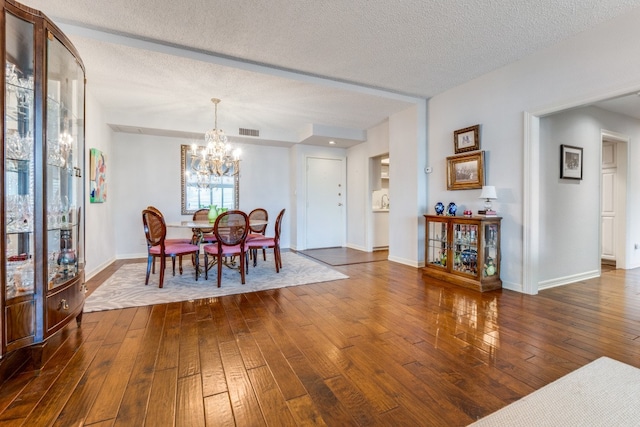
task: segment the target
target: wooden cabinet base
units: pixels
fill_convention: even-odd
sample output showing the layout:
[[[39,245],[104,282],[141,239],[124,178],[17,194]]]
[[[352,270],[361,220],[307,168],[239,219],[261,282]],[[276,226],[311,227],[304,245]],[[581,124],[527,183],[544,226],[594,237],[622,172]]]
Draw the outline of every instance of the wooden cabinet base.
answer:
[[[439,271],[433,268],[422,268],[423,279],[427,279],[431,278],[456,285],[482,292],[490,291],[500,289],[502,288],[502,282],[500,279],[496,279],[481,281],[466,277],[454,275],[445,271]]]

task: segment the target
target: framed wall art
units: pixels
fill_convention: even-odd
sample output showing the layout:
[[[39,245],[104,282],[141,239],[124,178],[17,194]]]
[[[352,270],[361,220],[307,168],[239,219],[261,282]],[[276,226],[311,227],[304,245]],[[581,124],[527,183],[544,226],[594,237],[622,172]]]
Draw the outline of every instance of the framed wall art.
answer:
[[[480,125],[476,125],[469,127],[454,131],[454,150],[455,154],[471,151],[480,150]]]
[[[90,148],[90,203],[102,203],[106,201],[107,197],[106,168],[106,158],[103,152],[95,148]]]
[[[454,156],[447,157],[447,190],[481,189],[484,184],[484,151],[483,151]]]
[[[560,179],[573,179],[580,180],[582,179],[583,163],[583,148],[561,144]]]

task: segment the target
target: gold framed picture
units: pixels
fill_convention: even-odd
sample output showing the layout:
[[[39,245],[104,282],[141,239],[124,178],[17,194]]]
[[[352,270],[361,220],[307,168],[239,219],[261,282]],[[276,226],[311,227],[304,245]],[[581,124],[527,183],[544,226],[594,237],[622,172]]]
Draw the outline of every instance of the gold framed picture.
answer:
[[[479,152],[447,157],[447,190],[477,189],[481,189],[484,184],[484,150]]]
[[[466,128],[454,131],[454,150],[455,154],[458,154],[464,152],[479,150],[480,148],[480,125],[474,125]]]

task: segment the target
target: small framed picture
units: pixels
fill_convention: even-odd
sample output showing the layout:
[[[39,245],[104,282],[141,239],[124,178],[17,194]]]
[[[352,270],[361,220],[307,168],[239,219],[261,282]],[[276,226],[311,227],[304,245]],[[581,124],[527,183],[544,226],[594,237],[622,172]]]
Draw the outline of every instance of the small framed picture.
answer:
[[[469,151],[480,150],[480,125],[476,125],[469,127],[454,131],[454,150],[455,154]]]
[[[561,144],[560,179],[574,179],[581,180],[583,171],[583,148]]]
[[[472,153],[447,157],[447,190],[480,189],[484,184],[484,151]]]

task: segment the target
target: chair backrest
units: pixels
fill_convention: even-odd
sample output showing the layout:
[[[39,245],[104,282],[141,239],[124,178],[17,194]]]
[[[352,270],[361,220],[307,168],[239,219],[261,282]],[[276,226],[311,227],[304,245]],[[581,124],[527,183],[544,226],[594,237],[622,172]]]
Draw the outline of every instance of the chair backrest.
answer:
[[[142,213],[143,224],[148,247],[151,247],[159,245],[164,246],[164,242],[166,237],[166,225],[163,216],[157,210],[149,209],[144,209]]]
[[[249,221],[254,220],[261,220],[268,221],[268,212],[264,209],[258,208],[251,211],[248,216]],[[252,233],[263,234],[264,236],[267,226],[266,222],[264,225],[256,226],[250,226],[250,230]]]
[[[194,212],[193,217],[192,216],[193,221],[209,221],[208,217],[209,209],[205,208],[203,208]],[[194,233],[199,231],[205,234],[208,233],[212,233],[213,231],[213,226],[212,228],[202,229],[199,230],[193,229]]]
[[[162,216],[163,216],[162,212],[157,208],[155,206],[151,206],[151,205],[146,208],[146,209],[154,211]]]
[[[275,227],[275,235],[274,240],[277,244],[279,241],[281,232],[281,228],[282,220],[286,209],[282,209],[278,216],[276,220]]]
[[[232,210],[223,213],[218,216],[214,224],[214,233],[219,244],[231,246],[240,244],[244,244],[249,231],[249,223],[248,216],[243,212],[239,210]]]

